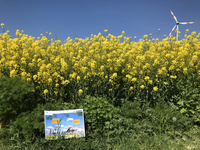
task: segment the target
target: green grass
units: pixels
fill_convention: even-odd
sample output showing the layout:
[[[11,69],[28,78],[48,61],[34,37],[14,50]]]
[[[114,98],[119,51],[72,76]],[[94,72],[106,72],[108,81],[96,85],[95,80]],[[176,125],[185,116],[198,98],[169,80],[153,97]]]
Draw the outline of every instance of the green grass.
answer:
[[[88,139],[85,142],[85,138],[79,138],[59,140],[49,141],[44,139],[44,137],[40,138],[38,138],[36,142],[34,144],[30,144],[30,142],[21,140],[16,137],[11,140],[16,142],[14,143],[16,144],[10,144],[10,145],[3,140],[0,141],[0,147],[2,150],[21,149],[25,149],[30,150],[39,149],[43,150],[48,149],[54,149],[53,145],[57,143],[67,143],[63,145],[70,145],[70,147],[68,146],[62,146],[58,148],[58,147],[55,149],[68,149],[72,148],[78,150],[78,149],[82,149],[109,150],[143,150],[175,150],[194,149],[198,150],[200,146],[200,128],[196,126],[196,127],[187,132],[183,134],[188,136],[186,137],[187,136],[180,137],[182,136],[172,137],[167,134],[164,134],[160,135],[156,134],[152,136],[147,135],[144,131],[144,133],[136,134],[124,135],[120,137],[115,137],[115,141],[113,138],[106,137],[108,138],[97,137],[94,139]]]

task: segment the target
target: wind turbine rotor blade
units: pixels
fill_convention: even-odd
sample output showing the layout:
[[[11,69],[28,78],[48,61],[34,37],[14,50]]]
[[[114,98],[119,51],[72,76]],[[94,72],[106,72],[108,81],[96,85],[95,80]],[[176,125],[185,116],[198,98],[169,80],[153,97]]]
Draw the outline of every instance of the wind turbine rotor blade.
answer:
[[[177,23],[178,23],[177,19],[171,10],[170,11],[176,22]]]
[[[192,24],[197,22],[181,22],[178,24]]]
[[[168,37],[170,37],[170,36],[176,27],[178,25],[175,25],[171,31]]]

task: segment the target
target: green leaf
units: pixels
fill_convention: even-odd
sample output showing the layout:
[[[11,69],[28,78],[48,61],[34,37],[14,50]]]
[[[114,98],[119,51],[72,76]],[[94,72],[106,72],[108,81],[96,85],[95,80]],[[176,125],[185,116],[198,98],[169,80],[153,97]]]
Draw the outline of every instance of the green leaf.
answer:
[[[198,105],[197,107],[196,105],[196,110],[200,110],[200,105]]]
[[[176,103],[182,106],[184,105],[184,101],[180,100]]]
[[[181,113],[185,113],[187,110],[184,108],[183,107],[180,111]]]
[[[191,110],[188,110],[193,114],[195,114],[195,111]]]

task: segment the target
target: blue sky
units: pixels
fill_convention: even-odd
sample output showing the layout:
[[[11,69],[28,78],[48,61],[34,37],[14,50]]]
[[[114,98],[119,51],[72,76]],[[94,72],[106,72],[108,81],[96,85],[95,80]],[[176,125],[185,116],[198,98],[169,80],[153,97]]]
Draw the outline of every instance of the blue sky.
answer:
[[[168,36],[175,24],[175,21],[170,12],[172,10],[179,22],[196,22],[195,24],[187,25],[180,25],[179,28],[181,32],[181,38],[183,38],[186,29],[189,29],[189,34],[193,31],[200,32],[200,8],[199,10],[200,0],[0,0],[0,23],[5,23],[5,29],[10,31],[10,35],[15,38],[15,33],[17,29],[24,30],[24,33],[37,38],[41,34],[45,34],[46,31],[52,33],[52,37],[61,40],[63,44],[67,37],[75,38],[76,36],[80,38],[90,37],[93,34],[103,33],[104,29],[107,29],[109,33],[115,36],[120,35],[122,31],[125,31],[125,36],[132,37],[132,42],[135,36],[137,37],[137,41],[143,37],[143,35],[152,33],[152,38],[157,38],[158,30],[160,28],[159,39],[163,39],[164,33]]]

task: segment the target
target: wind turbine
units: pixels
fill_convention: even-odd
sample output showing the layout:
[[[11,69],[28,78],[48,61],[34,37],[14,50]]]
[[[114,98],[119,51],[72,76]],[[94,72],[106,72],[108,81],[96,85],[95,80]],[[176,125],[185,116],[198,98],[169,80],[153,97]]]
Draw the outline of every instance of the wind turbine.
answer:
[[[177,27],[177,30],[176,41],[178,41],[178,25],[181,24],[192,24],[197,22],[178,22],[177,19],[171,10],[170,11],[176,22],[176,24],[173,28],[168,37],[170,37],[170,36],[176,27]]]

